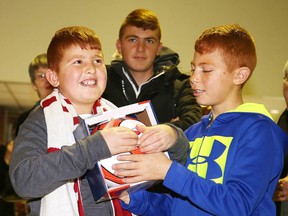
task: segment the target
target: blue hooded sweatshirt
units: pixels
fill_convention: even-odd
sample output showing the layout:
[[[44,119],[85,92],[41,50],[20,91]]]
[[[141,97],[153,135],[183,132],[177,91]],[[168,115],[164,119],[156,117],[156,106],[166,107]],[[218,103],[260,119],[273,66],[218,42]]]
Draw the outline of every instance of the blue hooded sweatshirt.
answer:
[[[247,103],[241,105],[234,110],[222,114],[217,117],[210,126],[210,115],[204,116],[200,122],[188,128],[185,132],[190,144],[190,149],[185,167],[175,162],[172,163],[164,180],[163,184],[174,192],[169,195],[153,193],[142,190],[129,195],[131,199],[129,205],[121,203],[123,207],[138,215],[153,216],[157,215],[162,216],[194,216],[205,216],[209,215],[230,216],[244,216],[249,215],[272,216],[276,214],[275,204],[272,199],[283,165],[283,152],[287,145],[288,137],[273,120],[271,116],[262,104]]]

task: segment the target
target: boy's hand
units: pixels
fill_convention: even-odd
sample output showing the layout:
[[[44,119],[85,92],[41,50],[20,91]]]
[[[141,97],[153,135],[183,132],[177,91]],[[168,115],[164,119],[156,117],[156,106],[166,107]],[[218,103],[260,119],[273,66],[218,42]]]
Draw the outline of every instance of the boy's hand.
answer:
[[[138,131],[142,133],[142,135],[138,140],[138,144],[142,152],[148,153],[152,153],[161,152],[168,150],[175,142],[177,138],[178,135],[176,131],[171,127],[167,125],[158,125],[147,127],[141,125],[137,125],[136,128]]]
[[[125,176],[124,183],[132,183],[139,182],[147,180],[163,180],[165,177],[172,163],[172,162],[164,153],[160,152],[161,153],[143,154],[126,154],[117,156],[117,160],[122,161],[127,161],[121,163],[115,164],[111,167],[115,170],[115,175],[120,176]]]
[[[12,154],[13,149],[14,145],[14,141],[12,140],[7,144],[6,151],[4,156],[4,160],[7,165],[9,165],[11,156]]]
[[[128,192],[126,191],[124,191],[120,194],[119,199],[121,200],[126,204],[128,205],[130,202],[130,197]]]
[[[104,129],[100,131],[105,140],[112,155],[114,155],[135,150],[137,147],[137,143],[138,135],[132,130],[128,128],[122,127],[113,127],[115,119],[112,119],[104,128]]]
[[[274,191],[273,201],[277,202],[281,202],[287,200],[288,198],[288,176],[286,176],[286,177],[279,180],[277,185],[276,188],[275,193]]]

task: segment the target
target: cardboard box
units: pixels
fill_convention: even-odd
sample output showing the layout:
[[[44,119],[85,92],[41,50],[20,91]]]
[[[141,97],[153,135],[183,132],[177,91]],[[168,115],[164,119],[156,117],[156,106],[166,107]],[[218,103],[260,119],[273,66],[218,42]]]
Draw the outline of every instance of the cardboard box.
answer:
[[[118,108],[113,110],[107,111],[100,115],[95,115],[85,120],[86,124],[90,130],[96,126],[96,127],[111,120],[111,118],[118,119],[118,118],[131,117],[135,118],[147,126],[156,125],[158,122],[153,110],[153,108],[150,101],[143,101],[145,102],[137,103]],[[155,181],[147,181],[134,184],[122,184],[115,186],[109,187],[106,182],[104,178],[103,172],[101,166],[101,161],[95,164],[94,169],[88,171],[86,175],[90,187],[94,198],[95,202],[100,202],[119,197],[119,196],[123,191],[127,191],[131,193],[140,189],[147,188],[155,183]]]

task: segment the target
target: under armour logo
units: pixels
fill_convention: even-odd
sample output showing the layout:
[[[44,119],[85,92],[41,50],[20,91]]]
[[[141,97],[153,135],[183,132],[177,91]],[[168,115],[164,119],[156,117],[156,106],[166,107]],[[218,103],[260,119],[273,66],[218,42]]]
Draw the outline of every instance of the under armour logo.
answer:
[[[211,179],[218,183],[223,183],[223,175],[226,163],[226,159],[228,150],[232,141],[232,137],[226,137],[214,136],[212,137],[205,137],[204,139],[200,138],[195,139],[195,141],[190,143],[191,148],[190,155],[190,160],[187,161],[188,165],[188,169],[196,173],[200,176],[206,179]]]

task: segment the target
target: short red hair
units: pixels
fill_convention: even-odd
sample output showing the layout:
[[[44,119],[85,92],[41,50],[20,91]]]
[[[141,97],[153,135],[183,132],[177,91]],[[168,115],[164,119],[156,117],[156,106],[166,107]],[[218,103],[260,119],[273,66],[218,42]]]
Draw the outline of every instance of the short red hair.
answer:
[[[223,25],[215,27],[210,28],[204,31],[195,42],[195,51],[201,54],[210,53],[218,49],[222,52],[224,60],[227,66],[231,71],[239,67],[247,67],[251,70],[251,75],[256,66],[257,62],[256,50],[254,40],[250,34],[243,28],[236,24],[230,25]]]
[[[92,30],[86,27],[80,26],[74,26],[70,27],[66,27],[61,29],[56,32],[50,43],[47,51],[47,55],[48,67],[53,70],[58,71],[60,62],[63,56],[64,51],[68,48],[73,45],[78,45],[83,49],[95,49],[102,50],[101,47],[101,43],[99,38],[96,33]]]

